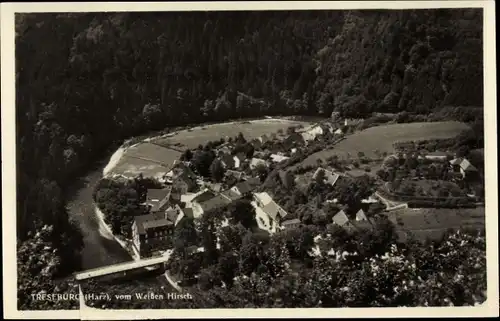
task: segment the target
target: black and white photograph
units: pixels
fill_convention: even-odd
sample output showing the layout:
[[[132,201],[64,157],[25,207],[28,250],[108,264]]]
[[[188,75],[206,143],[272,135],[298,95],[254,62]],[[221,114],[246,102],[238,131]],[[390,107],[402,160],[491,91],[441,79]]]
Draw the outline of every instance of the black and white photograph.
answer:
[[[165,316],[223,316],[216,311],[225,308],[240,316],[276,316],[285,308],[289,317],[311,315],[321,307],[324,315],[365,308],[414,308],[432,316],[431,308],[451,308],[444,315],[498,316],[498,236],[495,36],[494,3],[487,1],[461,1],[324,2],[308,9],[307,2],[182,3],[171,4],[110,3],[106,4],[62,3],[2,6],[2,193],[4,269],[4,310],[27,317],[32,313],[59,318],[97,316],[101,321],[118,309],[129,318],[152,318],[163,311]]]

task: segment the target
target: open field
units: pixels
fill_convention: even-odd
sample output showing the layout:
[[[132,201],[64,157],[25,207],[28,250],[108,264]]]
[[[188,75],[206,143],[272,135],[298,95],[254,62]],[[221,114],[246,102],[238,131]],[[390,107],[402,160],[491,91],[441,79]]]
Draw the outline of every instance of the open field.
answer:
[[[311,122],[299,120],[271,119],[261,119],[238,122],[232,122],[199,126],[187,130],[183,130],[156,138],[149,138],[129,147],[121,149],[119,153],[111,160],[113,164],[105,172],[105,174],[129,177],[134,177],[141,173],[146,177],[157,177],[169,171],[174,161],[179,158],[181,154],[180,150],[187,148],[195,148],[199,145],[228,136],[234,137],[241,131],[248,140],[266,134],[274,133],[281,129],[285,130],[290,126],[295,126],[300,125],[307,126]],[[173,149],[166,147],[177,144]]]
[[[252,139],[260,136],[266,134],[276,133],[280,128],[285,132],[288,127],[300,125],[306,126],[312,123],[306,121],[302,121],[279,119],[262,119],[256,120],[224,123],[195,127],[191,129],[179,131],[171,137],[166,137],[153,140],[157,144],[165,146],[176,144],[182,144],[182,147],[189,148],[195,148],[200,144],[204,144],[209,141],[218,140],[227,136],[234,137],[241,131],[246,139]]]
[[[394,152],[393,143],[401,141],[439,139],[451,138],[459,134],[460,132],[469,128],[466,124],[460,122],[450,121],[444,122],[423,122],[385,125],[373,127],[367,129],[350,135],[345,139],[336,144],[334,148],[328,149],[312,154],[300,164],[305,165],[316,164],[317,159],[325,159],[333,155],[337,155],[341,159],[358,158],[358,152],[363,152],[367,157],[376,158],[377,156],[375,152],[377,150],[381,153],[386,152],[390,154]]]
[[[388,217],[396,226],[399,231],[411,234],[418,239],[423,241],[428,237],[432,239],[439,238],[447,229],[470,228],[475,229],[484,227],[485,217],[485,211],[484,206],[470,209],[416,209],[406,208],[387,213]]]
[[[155,177],[168,171],[175,160],[179,158],[181,153],[177,151],[159,146],[149,143],[139,143],[125,150],[116,164],[108,173],[112,175],[121,175],[127,177],[134,177],[141,173],[146,177]]]

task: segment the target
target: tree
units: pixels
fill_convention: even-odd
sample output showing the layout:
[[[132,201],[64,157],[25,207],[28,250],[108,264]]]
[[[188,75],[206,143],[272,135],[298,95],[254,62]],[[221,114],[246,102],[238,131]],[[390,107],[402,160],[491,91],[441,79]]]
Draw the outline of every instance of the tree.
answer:
[[[180,159],[182,161],[191,161],[192,157],[193,159],[193,154],[191,150],[189,149],[187,149],[181,154]]]
[[[199,150],[194,153],[191,163],[199,174],[205,177],[211,176],[210,175],[210,167],[215,158],[215,155],[213,151],[207,151]]]
[[[235,224],[241,223],[245,228],[249,229],[253,227],[257,224],[255,220],[255,208],[251,205],[250,201],[244,199],[240,199],[232,203],[229,207],[228,211],[231,218]]]
[[[211,165],[210,166],[210,171],[212,178],[215,182],[220,182],[223,180],[224,176],[224,168],[221,163],[219,159],[214,159]]]
[[[190,246],[197,244],[197,240],[198,238],[193,219],[187,218],[182,218],[179,222],[174,231],[173,242],[174,247],[175,251],[180,251],[182,252]]]
[[[320,169],[316,174],[315,181],[316,183],[321,185],[324,184],[324,179],[325,181],[326,175],[324,169]]]
[[[258,164],[254,169],[255,174],[259,177],[261,181],[263,181],[267,178],[269,171],[268,167],[263,164]]]

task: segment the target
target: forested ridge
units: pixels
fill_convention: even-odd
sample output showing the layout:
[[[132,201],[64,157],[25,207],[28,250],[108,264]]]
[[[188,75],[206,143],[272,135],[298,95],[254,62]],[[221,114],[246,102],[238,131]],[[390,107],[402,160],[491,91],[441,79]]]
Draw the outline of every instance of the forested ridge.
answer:
[[[18,173],[17,178],[17,236],[23,250],[36,241],[35,233],[46,224],[54,227],[43,231],[44,239],[57,249],[53,254],[65,269],[59,272],[65,274],[78,266],[78,252],[83,244],[77,227],[69,222],[65,207],[65,194],[73,179],[84,172],[111,145],[149,130],[192,123],[268,115],[328,115],[335,110],[348,117],[368,117],[373,112],[390,112],[407,111],[426,115],[446,107],[483,107],[482,42],[482,11],[478,9],[440,10],[366,11],[199,12],[22,14],[16,14],[16,116]],[[26,272],[35,275],[39,270],[33,269]]]

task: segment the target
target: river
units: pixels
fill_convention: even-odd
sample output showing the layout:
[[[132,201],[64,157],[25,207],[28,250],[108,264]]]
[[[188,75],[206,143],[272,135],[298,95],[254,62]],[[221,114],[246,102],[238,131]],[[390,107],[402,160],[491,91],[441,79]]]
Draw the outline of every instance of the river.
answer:
[[[102,176],[104,165],[100,165],[99,168],[93,170],[79,180],[76,184],[75,191],[69,201],[67,206],[70,218],[76,221],[81,228],[84,240],[84,247],[82,253],[82,270],[90,269],[123,262],[131,261],[132,257],[120,245],[102,225],[95,211],[92,195],[95,186]]]

